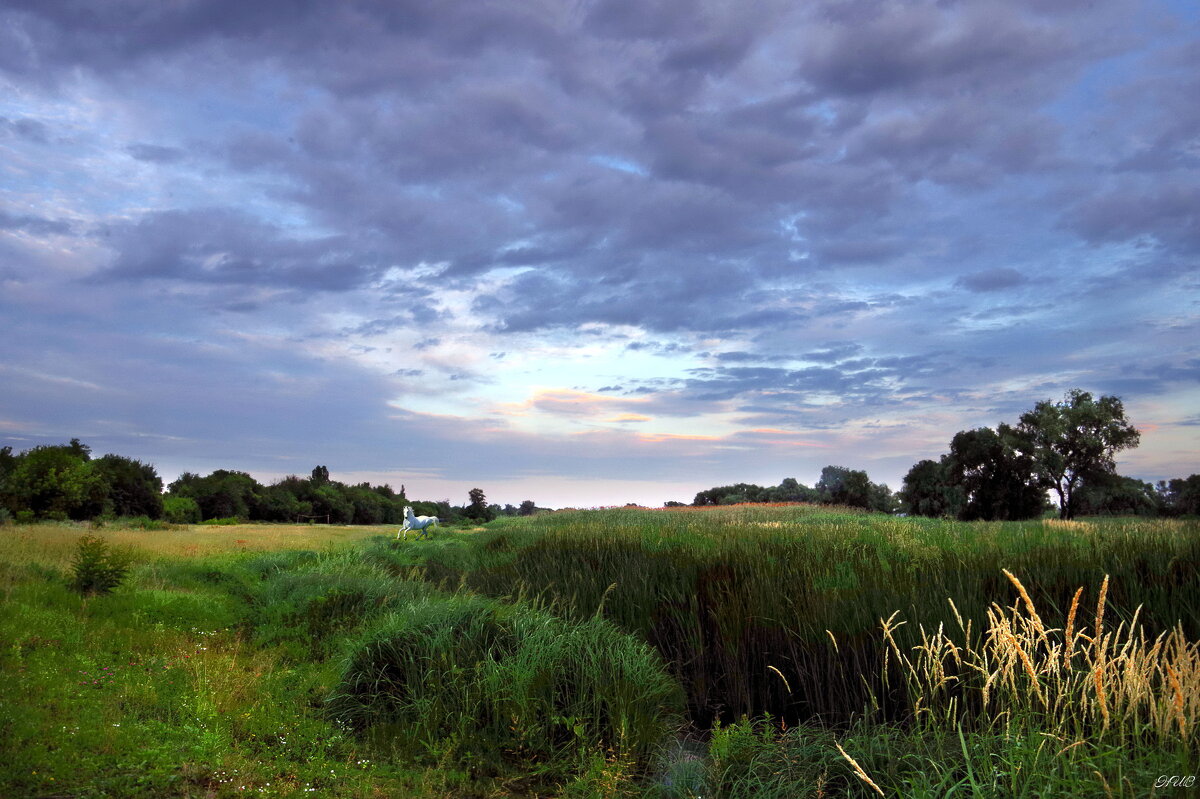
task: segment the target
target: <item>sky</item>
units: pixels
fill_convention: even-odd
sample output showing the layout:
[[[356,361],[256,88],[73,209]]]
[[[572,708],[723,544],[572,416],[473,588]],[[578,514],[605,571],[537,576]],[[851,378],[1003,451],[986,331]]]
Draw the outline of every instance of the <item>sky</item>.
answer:
[[[1195,3],[1112,0],[693,2],[687,0],[339,2],[288,0],[5,0],[0,6],[0,442],[19,450],[78,437],[93,448],[152,462],[168,483],[183,471],[246,470],[265,483],[326,464],[334,480],[404,485],[410,498],[462,502],[478,486],[492,502],[559,507],[690,501],[697,491],[734,482],[814,484],[825,464],[860,469],[896,490],[914,462],[941,455],[956,431],[1002,423],[1073,388],[1121,396],[1142,445],[1118,456],[1120,473],[1152,481],[1200,472],[1200,18]]]

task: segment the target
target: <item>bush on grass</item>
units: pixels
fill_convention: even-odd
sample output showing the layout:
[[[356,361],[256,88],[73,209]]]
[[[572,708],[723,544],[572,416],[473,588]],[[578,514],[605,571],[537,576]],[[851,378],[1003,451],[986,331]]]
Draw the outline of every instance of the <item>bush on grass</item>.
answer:
[[[679,722],[684,697],[659,656],[649,647],[598,618],[572,623],[525,605],[512,605],[475,596],[458,595],[421,600],[393,613],[365,632],[347,659],[328,706],[336,717],[361,729],[372,727],[376,736],[390,736],[402,748],[427,757],[498,769],[504,762],[537,763],[546,775],[564,776],[586,762],[590,752],[604,751],[647,768],[663,741]]]
[[[71,565],[73,577],[71,584],[75,590],[86,596],[110,593],[123,582],[129,570],[130,559],[128,554],[111,550],[106,539],[88,534],[80,537]]]
[[[356,631],[362,623],[389,609],[434,593],[435,589],[427,584],[397,580],[370,566],[339,566],[332,569],[318,568],[299,572],[276,571],[266,578],[254,602],[253,620],[258,642],[266,644],[282,644],[294,648],[300,657],[323,657],[333,650],[338,639]]]

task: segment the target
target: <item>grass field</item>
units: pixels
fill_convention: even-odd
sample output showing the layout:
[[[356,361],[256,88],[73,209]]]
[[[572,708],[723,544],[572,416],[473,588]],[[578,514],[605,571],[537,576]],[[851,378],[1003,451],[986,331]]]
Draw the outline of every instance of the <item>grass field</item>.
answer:
[[[0,796],[705,796],[1168,796],[1179,789],[1154,786],[1161,777],[1194,775],[1200,765],[1200,522],[1124,519],[986,524],[898,518],[810,506],[750,507],[674,511],[621,509],[499,519],[483,528],[441,531],[430,541],[396,542],[393,528],[264,525],[196,526],[157,530],[41,524],[0,528]],[[101,535],[131,563],[124,583],[109,595],[84,597],[70,588],[76,543],[86,533]]]

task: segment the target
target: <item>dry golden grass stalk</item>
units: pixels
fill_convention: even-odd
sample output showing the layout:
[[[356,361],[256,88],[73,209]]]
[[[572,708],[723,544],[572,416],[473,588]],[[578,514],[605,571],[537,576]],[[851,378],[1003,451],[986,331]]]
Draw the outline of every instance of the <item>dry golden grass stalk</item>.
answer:
[[[1095,667],[1093,673],[1098,703],[1103,720],[1103,729],[1107,729],[1110,722],[1110,716],[1106,701],[1103,677],[1103,665]]]
[[[1187,731],[1184,713],[1184,702],[1178,674],[1174,668],[1168,663],[1166,667],[1173,693],[1173,705],[1175,712],[1175,716],[1178,722],[1181,737],[1187,740]]]
[[[1031,598],[1023,585],[1018,578],[1006,569],[1001,569],[1005,575],[1014,585],[1017,589],[1026,606],[1028,613],[1041,637],[1045,638],[1045,628],[1038,614]]]
[[[1084,589],[1081,585],[1077,590],[1073,598],[1069,611],[1064,636],[1064,646],[1063,667],[1069,667],[1074,645],[1074,625],[1080,600]]]
[[[872,780],[858,763],[835,741],[835,745],[844,758],[850,763],[858,776],[881,796],[886,796],[878,785]]]
[[[1102,636],[1103,622],[1107,593],[1109,582],[1109,575],[1106,574],[1101,586],[1098,600],[1096,616],[1095,633],[1095,639],[1099,640]]]
[[[768,665],[767,668],[777,674],[783,682],[789,694],[791,694],[791,689],[786,678],[780,670],[772,665]]]
[[[987,621],[982,640],[955,642],[940,627],[933,635],[922,629],[919,643],[906,653],[899,649],[894,631],[899,626],[894,615],[883,624],[889,644],[885,657],[895,655],[909,686],[911,700],[922,718],[952,724],[963,721],[964,708],[980,706],[965,700],[964,692],[979,695],[987,715],[1036,725],[1035,729],[1066,741],[1084,739],[1094,731],[1117,736],[1121,741],[1155,743],[1183,742],[1200,720],[1200,641],[1188,642],[1181,624],[1149,641],[1141,625],[1140,607],[1130,620],[1107,632],[1102,629],[1109,580],[1104,580],[1097,609],[1098,633],[1090,637],[1078,626],[1082,589],[1075,592],[1063,630],[1049,628],[1033,614],[1030,601],[1006,609],[995,603],[986,613]]]

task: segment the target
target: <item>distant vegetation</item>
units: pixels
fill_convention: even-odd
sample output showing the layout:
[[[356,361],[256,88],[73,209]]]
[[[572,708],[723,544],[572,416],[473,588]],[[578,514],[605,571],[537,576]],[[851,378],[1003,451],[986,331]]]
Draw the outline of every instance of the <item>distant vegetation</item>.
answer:
[[[1120,399],[1110,396],[1095,397],[1079,389],[1069,391],[1062,402],[1043,401],[1021,416],[1017,427],[1004,424],[957,433],[950,442],[950,452],[937,461],[922,460],[909,469],[899,493],[894,496],[887,485],[871,483],[866,472],[838,466],[826,466],[813,489],[789,477],[773,488],[743,483],[700,491],[691,504],[699,506],[770,502],[804,502],[842,505],[884,512],[985,521],[1021,520],[1039,517],[1054,506],[1048,504],[1049,491],[1057,497],[1059,518],[1095,515],[1179,516],[1200,514],[1200,474],[1152,484],[1116,474],[1114,453],[1137,445],[1140,435],[1127,419]]]
[[[747,503],[805,502],[854,507],[888,513],[897,511],[900,504],[887,485],[871,483],[866,471],[854,470],[840,466],[825,466],[815,487],[809,488],[793,478],[785,478],[778,486],[765,487],[744,483],[713,488],[697,494],[692,504],[698,506],[729,505]]]
[[[1162,776],[1194,773],[1200,718],[1200,533],[1195,520],[1119,519],[974,522],[889,516],[846,507],[787,504],[658,510],[618,509],[497,518],[480,529],[448,529],[430,542],[397,541],[389,528],[288,525],[195,526],[165,533],[106,525],[107,548],[81,523],[27,525],[0,537],[0,742],[0,796],[403,796],[421,799],[552,796],[574,799],[750,799],[817,796],[886,796],[1145,796]]]
[[[697,492],[691,505],[706,506],[751,503],[805,502],[853,507],[881,512],[975,520],[1020,520],[1038,517],[1051,508],[1047,500],[1053,491],[1061,519],[1082,515],[1123,515],[1174,516],[1200,513],[1200,475],[1161,481],[1154,485],[1115,473],[1115,453],[1138,445],[1139,433],[1127,420],[1121,400],[1074,389],[1060,402],[1040,401],[1013,426],[1006,424],[956,433],[942,458],[917,462],[905,476],[901,490],[895,494],[886,484],[872,482],[865,471],[830,464],[811,488],[790,477],[769,488],[743,482]],[[89,447],[74,438],[66,445],[37,446],[15,455],[10,445],[0,448],[0,521],[69,520],[135,518],[179,524],[261,521],[369,525],[402,523],[404,506],[412,505],[417,515],[437,516],[443,523],[482,524],[501,516],[528,516],[540,510],[531,499],[517,506],[489,504],[482,489],[473,487],[462,507],[443,501],[409,500],[402,485],[397,493],[390,485],[346,484],[332,479],[326,466],[317,465],[307,477],[291,475],[265,487],[245,472],[219,469],[206,476],[187,472],[166,487],[152,465],[114,454],[92,459]]]
[[[404,506],[412,505],[417,515],[437,515],[445,524],[464,520],[479,524],[501,516],[529,515],[540,510],[531,499],[517,506],[488,504],[482,489],[471,489],[466,506],[452,506],[447,499],[439,502],[408,500],[403,485],[398,493],[388,485],[348,484],[332,480],[326,466],[316,466],[308,477],[288,476],[266,487],[245,472],[219,469],[206,476],[186,472],[165,488],[153,465],[111,454],[93,460],[88,446],[73,438],[68,445],[37,446],[14,456],[11,446],[0,448],[0,519],[67,521],[141,518],[179,524],[261,521],[372,525],[402,523]]]

